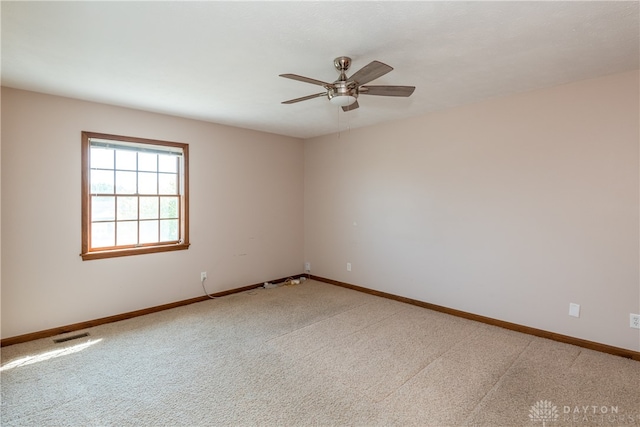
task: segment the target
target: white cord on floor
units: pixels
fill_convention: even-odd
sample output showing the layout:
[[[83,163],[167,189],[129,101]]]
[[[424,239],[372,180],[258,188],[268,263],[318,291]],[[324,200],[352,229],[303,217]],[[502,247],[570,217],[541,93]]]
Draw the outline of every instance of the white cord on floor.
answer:
[[[218,297],[215,297],[209,294],[206,289],[204,285],[206,278],[202,278],[204,279],[201,279],[201,282],[204,293],[211,299],[215,299]]]

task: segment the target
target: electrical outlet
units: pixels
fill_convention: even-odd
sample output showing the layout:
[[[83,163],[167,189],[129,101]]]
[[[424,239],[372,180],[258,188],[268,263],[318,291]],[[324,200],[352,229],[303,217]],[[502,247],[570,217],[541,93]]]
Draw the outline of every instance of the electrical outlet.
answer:
[[[631,312],[630,317],[630,326],[631,328],[640,329],[640,314],[632,314]]]
[[[305,262],[304,266],[305,272],[309,273],[311,270],[311,263],[309,262]]]
[[[351,271],[352,268],[351,263],[347,263],[346,265],[347,271]]]
[[[201,272],[200,277],[201,281],[203,281],[207,279],[207,272]]]

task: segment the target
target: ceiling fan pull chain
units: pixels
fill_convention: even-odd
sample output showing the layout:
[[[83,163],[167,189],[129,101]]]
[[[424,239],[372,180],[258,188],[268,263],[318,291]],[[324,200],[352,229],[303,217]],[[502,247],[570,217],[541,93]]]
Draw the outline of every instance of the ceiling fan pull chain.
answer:
[[[338,138],[339,140],[341,135],[340,118],[340,112],[341,108],[339,107],[336,108],[337,112],[337,124],[338,130],[337,135],[338,133]]]
[[[347,115],[346,120],[347,118],[347,133],[350,134],[350,115]]]

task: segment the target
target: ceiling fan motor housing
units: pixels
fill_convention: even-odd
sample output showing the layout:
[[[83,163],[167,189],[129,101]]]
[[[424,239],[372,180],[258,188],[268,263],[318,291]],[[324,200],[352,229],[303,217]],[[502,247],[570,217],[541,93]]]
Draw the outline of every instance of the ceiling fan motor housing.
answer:
[[[342,106],[346,106],[351,104],[356,101],[358,95],[357,86],[354,84],[349,84],[348,85],[346,81],[338,80],[332,85],[334,86],[328,88],[327,95],[329,100],[334,104]]]

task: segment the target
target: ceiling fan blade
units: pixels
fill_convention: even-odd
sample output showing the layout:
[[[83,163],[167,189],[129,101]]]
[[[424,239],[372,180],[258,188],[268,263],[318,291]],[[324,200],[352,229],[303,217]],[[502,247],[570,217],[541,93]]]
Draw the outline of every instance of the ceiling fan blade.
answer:
[[[357,99],[355,102],[347,106],[344,106],[342,107],[343,111],[347,112],[355,109],[359,108],[359,103],[358,105]]]
[[[324,96],[326,96],[326,92],[310,95],[304,97],[293,99],[286,101],[282,102],[282,104],[290,104],[299,102],[319,97]]]
[[[385,96],[408,97],[414,92],[415,88],[414,86],[361,86],[359,89],[359,94],[374,95]]]
[[[328,83],[314,79],[294,74],[281,74],[280,77],[288,78],[291,79],[303,82],[319,85],[327,88],[333,84],[329,83]]]
[[[381,62],[377,61],[373,61],[358,71],[349,78],[348,81],[353,81],[358,83],[358,85],[362,85],[367,83],[380,77],[388,73],[393,70],[393,68]]]

